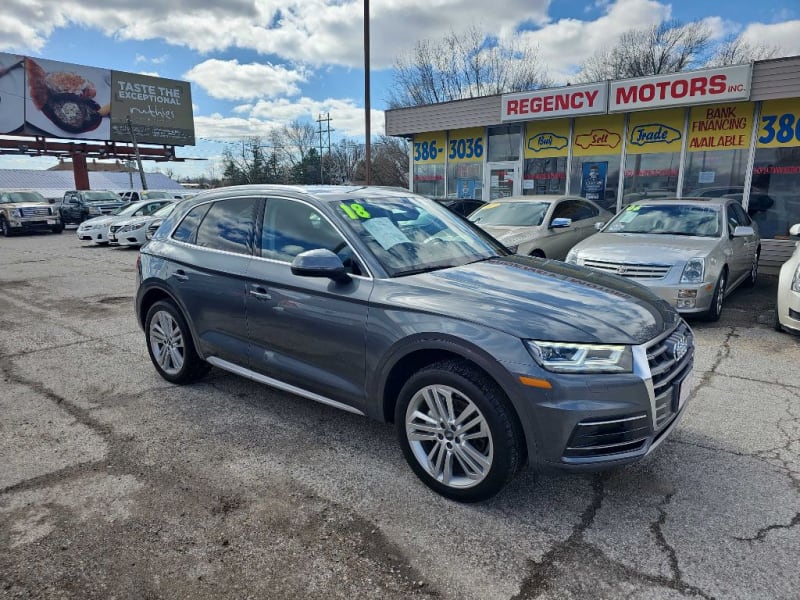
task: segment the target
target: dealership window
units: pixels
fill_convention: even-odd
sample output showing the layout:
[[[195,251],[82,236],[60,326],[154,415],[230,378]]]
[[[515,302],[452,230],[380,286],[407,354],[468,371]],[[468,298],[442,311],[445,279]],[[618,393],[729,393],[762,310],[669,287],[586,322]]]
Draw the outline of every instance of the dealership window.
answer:
[[[447,198],[472,199],[483,200],[483,163],[486,141],[484,127],[477,127],[449,131],[448,135],[447,156]]]
[[[788,229],[800,220],[800,99],[784,99],[763,102],[761,107],[751,188],[747,206],[749,214],[758,225],[762,239],[789,239]]]
[[[606,209],[615,213],[621,156],[624,116],[620,114],[575,118],[572,138],[573,158],[570,175],[570,187],[571,193],[584,197],[595,202]]]
[[[521,127],[517,125],[511,125],[509,126],[502,126],[490,127],[488,130],[488,162],[514,161],[519,160],[522,134]]]
[[[623,195],[623,206],[635,201],[647,198],[676,196],[680,159],[680,152],[676,153],[638,154],[626,156]]]
[[[687,153],[684,179],[683,196],[721,196],[743,191],[748,155],[748,150],[730,150],[695,152]]]
[[[556,194],[564,194],[566,189],[566,179],[567,157],[562,157],[526,159],[523,180],[523,195]]]
[[[445,165],[441,164],[414,164],[414,171],[413,188],[415,193],[431,197],[445,197]]]
[[[483,167],[482,163],[449,163],[447,170],[447,194],[448,198],[482,199],[483,195],[482,183],[483,171]]]
[[[627,132],[626,157],[623,184],[623,206],[635,201],[647,198],[676,196],[677,192],[681,150],[685,133],[685,112],[683,108],[632,113],[629,117]]]
[[[788,230],[794,223],[800,223],[800,146],[784,148],[760,148],[756,150],[748,212],[758,226],[762,239],[789,239]]]

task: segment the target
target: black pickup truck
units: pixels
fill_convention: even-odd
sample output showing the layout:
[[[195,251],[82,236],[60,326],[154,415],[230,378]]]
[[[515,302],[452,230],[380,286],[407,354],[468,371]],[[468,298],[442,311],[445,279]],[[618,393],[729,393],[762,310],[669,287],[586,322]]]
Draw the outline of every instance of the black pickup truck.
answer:
[[[79,224],[85,220],[93,217],[112,213],[125,203],[119,195],[113,192],[104,190],[72,190],[65,193],[58,208],[62,222],[66,224]]]

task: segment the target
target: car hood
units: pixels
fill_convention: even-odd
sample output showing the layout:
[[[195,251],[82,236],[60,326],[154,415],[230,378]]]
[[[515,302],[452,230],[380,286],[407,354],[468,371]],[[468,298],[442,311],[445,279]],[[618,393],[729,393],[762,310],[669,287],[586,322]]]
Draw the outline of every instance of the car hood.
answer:
[[[110,216],[100,216],[85,220],[81,223],[80,227],[84,227],[88,225],[94,226],[101,225],[107,225],[115,218]]]
[[[542,234],[543,228],[539,226],[488,226],[481,226],[482,229],[499,241],[504,243],[508,242],[515,243],[519,239],[532,239]]]
[[[668,264],[674,264],[684,262],[690,258],[706,256],[720,243],[721,238],[698,237],[656,234],[608,233],[598,233],[577,244],[573,249],[580,259],[608,260],[614,262],[634,262]]]
[[[143,223],[147,223],[155,219],[151,216],[138,216],[136,217],[127,217],[115,220],[114,223],[116,225],[122,225],[120,226],[135,224]]]
[[[545,260],[521,256],[507,256],[438,271],[395,279],[383,299],[389,305],[435,313],[461,320],[482,323],[520,338],[571,342],[641,344],[674,327],[680,317],[674,309],[643,286],[618,277],[553,260]]]

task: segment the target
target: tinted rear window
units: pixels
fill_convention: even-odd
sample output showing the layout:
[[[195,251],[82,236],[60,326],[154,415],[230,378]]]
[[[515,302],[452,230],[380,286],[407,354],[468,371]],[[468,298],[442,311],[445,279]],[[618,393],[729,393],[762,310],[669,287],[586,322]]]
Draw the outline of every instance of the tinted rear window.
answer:
[[[240,254],[251,254],[253,250],[253,239],[256,214],[255,207],[257,200],[253,198],[234,198],[218,201],[213,204],[198,228],[195,243],[200,246]]]

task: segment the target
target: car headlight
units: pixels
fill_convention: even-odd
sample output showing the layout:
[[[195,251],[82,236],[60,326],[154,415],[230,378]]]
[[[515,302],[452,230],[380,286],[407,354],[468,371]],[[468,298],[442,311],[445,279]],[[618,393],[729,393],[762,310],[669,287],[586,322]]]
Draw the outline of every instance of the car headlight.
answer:
[[[132,224],[128,226],[128,230],[133,231],[138,230],[144,227],[148,223],[144,222],[140,222],[142,223],[138,223]]]
[[[527,340],[526,344],[534,359],[541,366],[550,371],[564,373],[631,373],[633,366],[632,350],[628,345],[588,344]]]
[[[573,264],[578,264],[578,253],[575,249],[571,249],[568,253],[566,257],[565,262]]]
[[[704,279],[705,263],[705,258],[699,257],[688,260],[683,270],[680,281],[682,283],[702,283]]]
[[[798,265],[793,277],[791,285],[791,290],[795,292],[800,292],[800,265]]]
[[[90,206],[88,209],[88,214],[98,215],[102,214],[101,210],[100,209],[96,207]]]
[[[22,210],[19,208],[12,210],[12,216],[17,218],[21,218],[23,216],[22,214]]]

